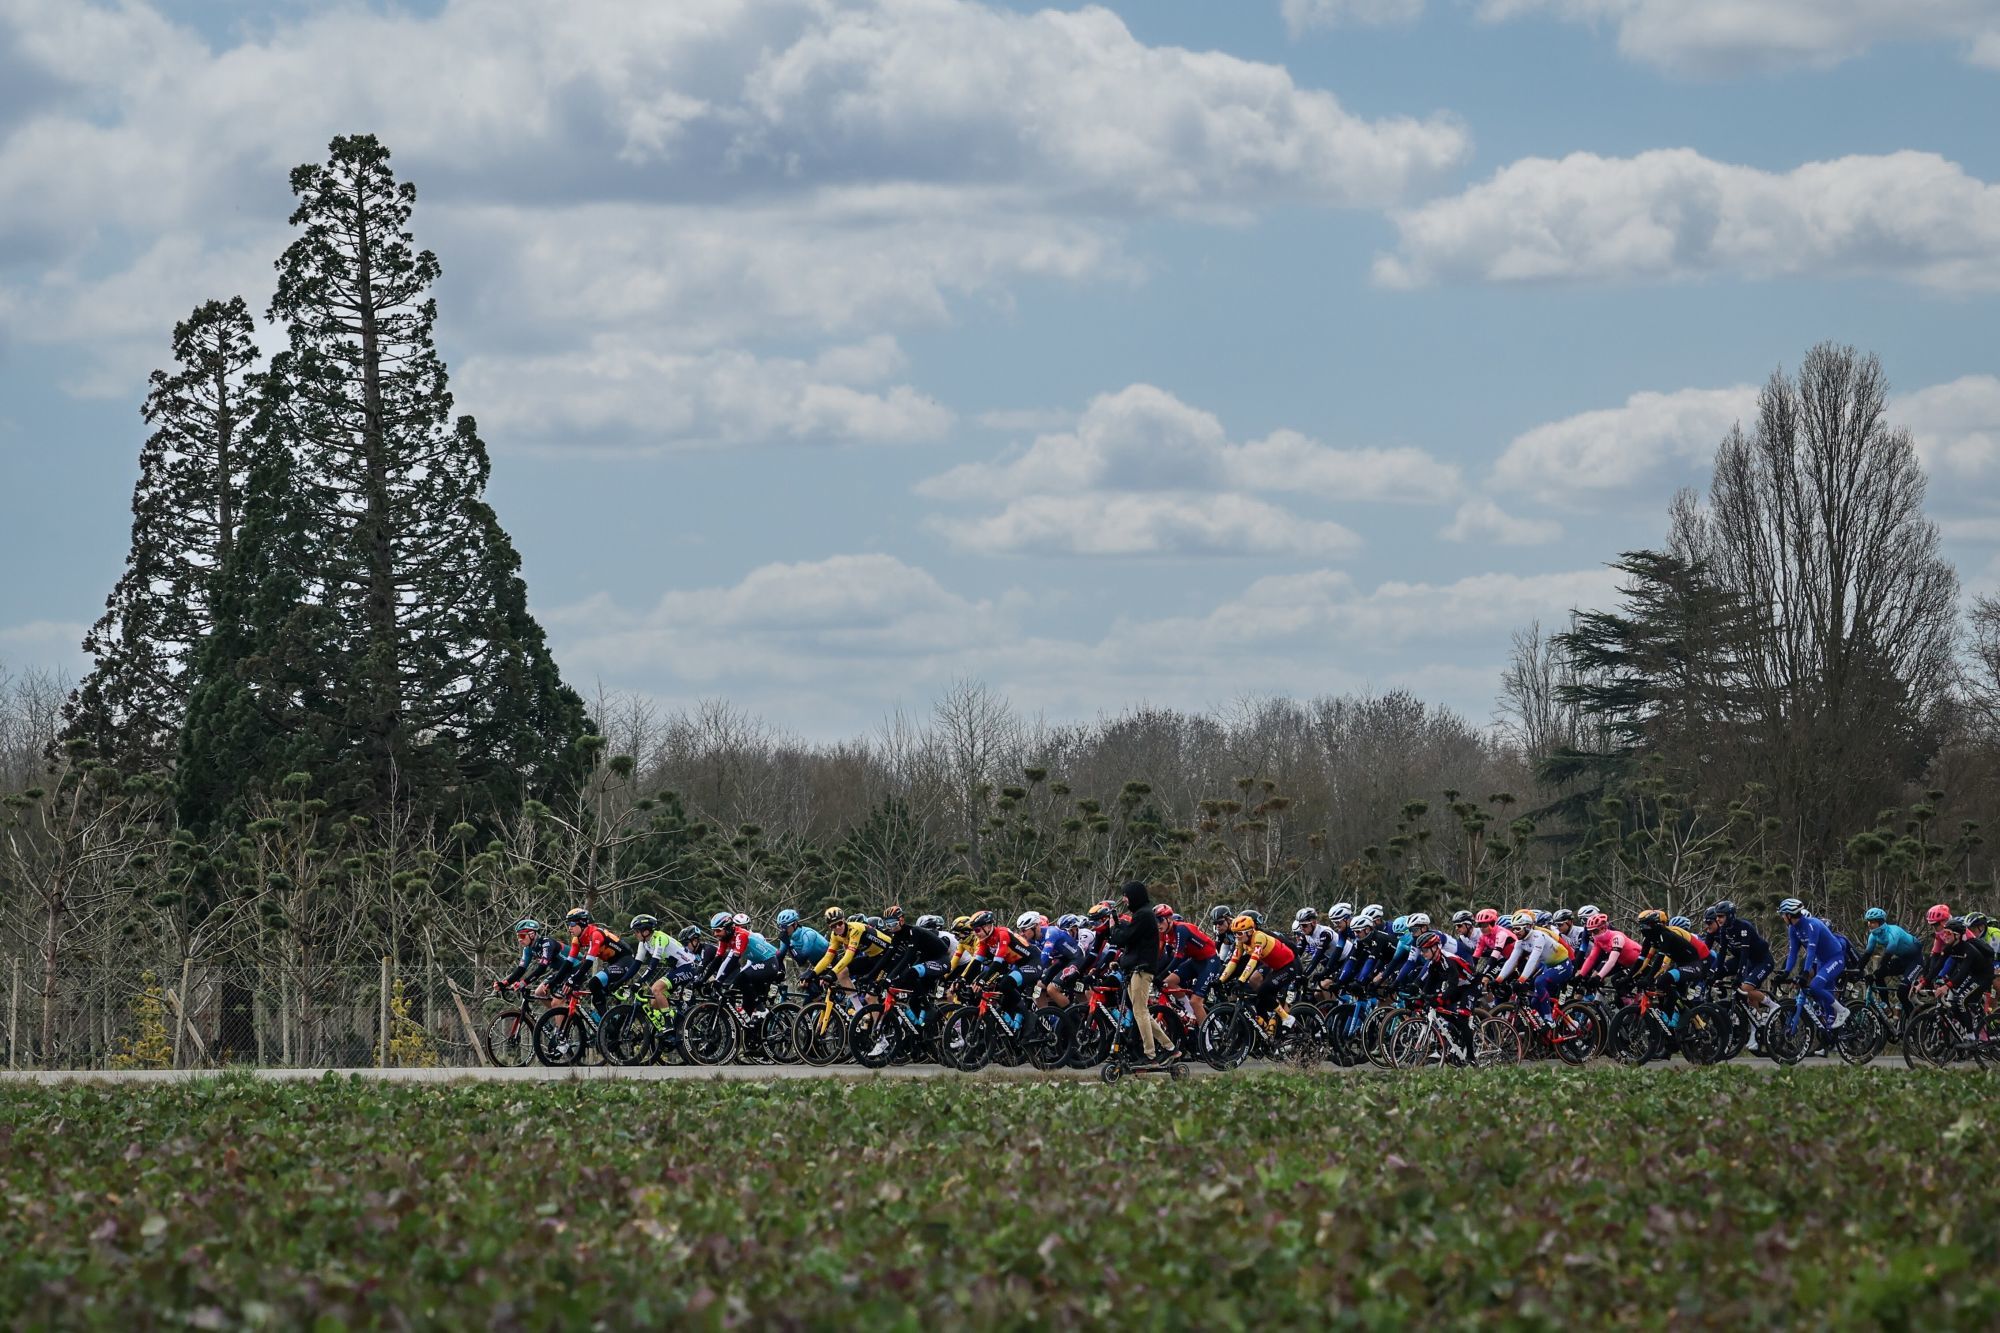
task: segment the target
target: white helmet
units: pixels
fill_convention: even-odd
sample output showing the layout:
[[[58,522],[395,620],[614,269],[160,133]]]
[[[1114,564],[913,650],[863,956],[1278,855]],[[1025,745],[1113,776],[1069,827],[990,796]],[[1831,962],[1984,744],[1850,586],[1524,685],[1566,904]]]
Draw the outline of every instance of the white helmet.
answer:
[[[1047,924],[1046,917],[1034,911],[1026,911],[1019,916],[1015,923],[1015,930],[1023,932],[1031,931]]]
[[[1593,916],[1597,915],[1602,909],[1595,905],[1588,904],[1577,909],[1575,915],[1577,920],[1586,922]]]
[[[1530,911],[1523,910],[1515,913],[1507,919],[1506,923],[1509,928],[1518,934],[1523,933],[1535,926],[1535,915]]]
[[[1298,908],[1293,919],[1293,924],[1295,928],[1316,922],[1318,918],[1317,910],[1309,906]]]
[[[1370,918],[1379,924],[1384,914],[1384,907],[1377,902],[1366,906],[1362,909],[1361,914]]]
[[[1339,921],[1349,919],[1353,913],[1352,905],[1347,902],[1340,902],[1333,905],[1326,914],[1330,920]]]
[[[1408,915],[1405,920],[1406,928],[1411,932],[1427,930],[1431,927],[1432,923],[1430,916],[1426,913],[1416,912]]]

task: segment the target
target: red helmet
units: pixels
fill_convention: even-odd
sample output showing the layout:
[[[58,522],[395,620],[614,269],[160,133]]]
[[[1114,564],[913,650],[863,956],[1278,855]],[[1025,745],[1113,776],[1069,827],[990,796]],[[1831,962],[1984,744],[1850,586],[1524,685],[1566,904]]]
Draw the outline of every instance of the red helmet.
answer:
[[[1165,920],[1173,918],[1175,914],[1174,910],[1169,904],[1161,903],[1153,907],[1153,914],[1158,918]]]
[[[1929,908],[1926,913],[1926,922],[1933,927],[1940,926],[1950,919],[1952,912],[1949,906],[1945,904],[1938,904]]]
[[[1594,932],[1608,928],[1609,924],[1608,914],[1599,912],[1590,916],[1585,924],[1588,931]]]
[[[1475,917],[1475,924],[1483,926],[1498,924],[1499,915],[1496,909],[1488,908],[1479,910]]]

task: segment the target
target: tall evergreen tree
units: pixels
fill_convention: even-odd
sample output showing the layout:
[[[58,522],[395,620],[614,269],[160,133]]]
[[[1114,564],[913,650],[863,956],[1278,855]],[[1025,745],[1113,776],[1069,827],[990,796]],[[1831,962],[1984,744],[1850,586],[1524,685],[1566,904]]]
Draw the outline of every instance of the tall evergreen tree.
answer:
[[[173,760],[186,712],[190,667],[212,620],[213,586],[217,572],[228,562],[240,522],[247,474],[256,353],[252,318],[242,297],[201,304],[173,332],[174,371],[155,370],[141,414],[154,429],[140,452],[140,475],[134,489],[132,539],[125,570],[107,600],[107,609],[83,642],[95,665],[65,706],[64,740],[87,740],[93,753],[128,771],[162,770]]]
[[[526,600],[518,555],[483,496],[491,465],[471,416],[457,416],[433,338],[438,261],[408,231],[416,190],[391,173],[388,150],[371,135],[333,139],[325,165],[301,165],[291,175],[298,235],[278,262],[279,280],[269,314],[289,327],[289,349],[274,358],[269,372],[272,434],[292,444],[283,499],[272,497],[273,522],[309,565],[242,559],[240,603],[257,622],[245,631],[254,637],[276,635],[237,688],[217,690],[216,707],[235,697],[236,719],[200,718],[208,734],[254,734],[242,694],[306,711],[312,724],[288,729],[289,760],[315,773],[338,806],[379,810],[404,801],[421,810],[477,816],[576,780],[582,761],[572,742],[589,728],[581,699],[564,685]],[[265,622],[294,596],[319,604],[312,616]]]

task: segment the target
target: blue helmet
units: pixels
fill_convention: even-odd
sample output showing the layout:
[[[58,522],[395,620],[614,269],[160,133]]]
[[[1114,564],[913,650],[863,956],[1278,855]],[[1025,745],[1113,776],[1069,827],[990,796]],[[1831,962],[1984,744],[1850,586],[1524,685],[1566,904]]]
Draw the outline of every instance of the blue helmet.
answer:
[[[523,918],[514,924],[513,933],[531,932],[539,934],[543,928],[537,920],[530,918]]]
[[[1080,915],[1073,913],[1062,914],[1057,923],[1058,928],[1072,933],[1082,928],[1084,921]]]
[[[732,917],[730,913],[726,911],[714,913],[709,922],[709,929],[714,930],[720,930],[731,925]]]
[[[1877,907],[1869,907],[1864,914],[1864,920],[1871,925],[1878,925],[1887,921],[1887,914],[1884,909]]]
[[[1787,916],[1802,916],[1807,915],[1805,906],[1801,900],[1795,897],[1787,897],[1779,905],[1779,914]]]
[[[1397,934],[1402,934],[1407,932],[1407,916],[1399,916],[1391,922],[1391,931]]]
[[[789,908],[780,911],[776,917],[776,926],[781,930],[789,926],[795,925],[800,919],[799,913],[795,910]]]
[[[1689,917],[1676,915],[1668,922],[1672,926],[1684,930],[1692,930],[1693,924]]]

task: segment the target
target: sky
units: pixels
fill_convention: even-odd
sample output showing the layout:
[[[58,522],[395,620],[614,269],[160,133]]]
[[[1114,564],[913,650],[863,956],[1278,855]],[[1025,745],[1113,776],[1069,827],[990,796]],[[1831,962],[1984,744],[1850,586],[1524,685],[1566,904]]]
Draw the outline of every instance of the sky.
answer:
[[[522,552],[532,603],[574,685],[643,694],[670,708],[721,697],[809,740],[861,734],[969,677],[1054,721],[1148,705],[1224,710],[1243,698],[1406,689],[1486,722],[1515,629],[1611,598],[1617,553],[1660,541],[1673,492],[1704,483],[1714,447],[1770,374],[1829,338],[1879,353],[1931,478],[1930,505],[1969,595],[2000,585],[2000,0],[1143,0],[1091,5],[959,0],[313,3],[302,0],[0,0],[0,553],[15,572],[0,596],[0,665],[82,670],[79,642],[123,565],[147,373],[167,362],[171,325],[204,300],[240,294],[261,311],[288,231],[287,173],[342,133],[378,133],[418,192],[414,234],[442,260],[439,336],[460,410],[474,414],[495,461],[489,497]]]

